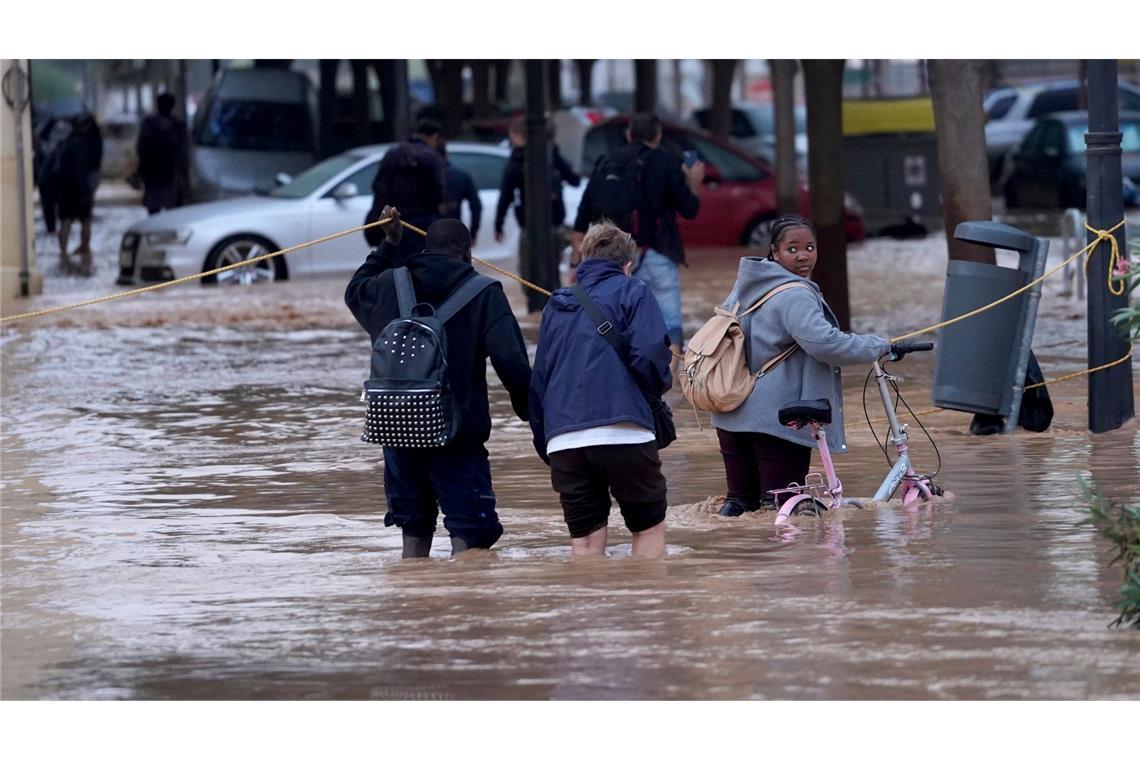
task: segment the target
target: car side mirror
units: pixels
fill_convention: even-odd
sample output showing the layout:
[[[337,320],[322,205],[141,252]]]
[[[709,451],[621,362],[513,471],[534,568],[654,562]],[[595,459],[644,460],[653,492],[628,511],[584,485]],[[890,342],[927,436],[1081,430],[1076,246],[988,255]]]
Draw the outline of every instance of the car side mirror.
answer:
[[[719,183],[723,181],[723,176],[719,170],[714,166],[710,164],[705,164],[705,170],[704,183]]]
[[[359,195],[358,189],[355,183],[351,182],[344,182],[337,186],[332,193],[332,197],[338,201],[343,201]]]
[[[293,178],[290,174],[284,173],[283,172],[275,175],[274,181],[276,186],[278,187],[286,185],[292,182]]]

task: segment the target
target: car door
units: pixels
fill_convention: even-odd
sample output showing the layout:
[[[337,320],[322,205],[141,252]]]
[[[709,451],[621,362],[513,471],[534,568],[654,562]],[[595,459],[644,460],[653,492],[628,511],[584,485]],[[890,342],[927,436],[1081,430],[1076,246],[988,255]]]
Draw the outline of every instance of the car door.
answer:
[[[1036,162],[1033,174],[1034,198],[1039,206],[1047,208],[1061,208],[1061,189],[1063,178],[1063,167],[1066,155],[1066,136],[1062,124],[1052,119],[1043,123],[1040,147],[1040,160]]]
[[[1018,205],[1033,205],[1034,180],[1033,175],[1035,170],[1034,166],[1039,158],[1039,147],[1044,128],[1043,123],[1039,123],[1031,128],[1019,145],[1015,148],[1010,156],[1011,168],[1005,183],[1007,200],[1015,198]]]
[[[372,184],[379,162],[378,156],[365,165],[357,168],[321,195],[311,198],[310,217],[310,229],[311,239],[315,239],[348,229],[361,226],[372,204]],[[362,232],[356,232],[312,247],[310,256],[311,270],[315,273],[349,272],[354,270],[364,261],[370,250]],[[338,198],[337,189],[342,188]]]

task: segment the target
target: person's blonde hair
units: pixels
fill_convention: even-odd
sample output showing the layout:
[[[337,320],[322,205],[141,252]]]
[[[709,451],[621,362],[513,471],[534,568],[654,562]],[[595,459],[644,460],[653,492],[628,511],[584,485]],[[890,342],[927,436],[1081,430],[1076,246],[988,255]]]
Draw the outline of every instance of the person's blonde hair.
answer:
[[[581,248],[583,259],[600,258],[614,261],[621,265],[636,261],[638,251],[638,247],[631,235],[607,220],[603,220],[590,226],[583,238]]]

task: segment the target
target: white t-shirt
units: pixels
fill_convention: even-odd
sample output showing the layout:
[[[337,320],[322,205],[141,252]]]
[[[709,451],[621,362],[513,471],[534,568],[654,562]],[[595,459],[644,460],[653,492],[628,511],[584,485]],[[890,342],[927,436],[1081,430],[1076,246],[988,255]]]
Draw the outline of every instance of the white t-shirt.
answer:
[[[548,444],[546,453],[550,454],[558,451],[602,445],[641,444],[656,440],[656,434],[637,424],[626,422],[611,425],[599,426],[557,435]]]

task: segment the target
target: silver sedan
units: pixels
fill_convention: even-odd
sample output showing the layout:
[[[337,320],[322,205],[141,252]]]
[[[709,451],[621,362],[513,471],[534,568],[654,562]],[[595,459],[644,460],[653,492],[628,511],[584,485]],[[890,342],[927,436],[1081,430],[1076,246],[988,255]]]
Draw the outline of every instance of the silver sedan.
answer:
[[[268,194],[193,205],[159,213],[132,226],[123,237],[120,252],[120,283],[162,281],[225,266],[361,225],[372,203],[371,186],[379,162],[389,146],[381,145],[354,149],[322,161]],[[472,174],[484,209],[474,253],[482,259],[501,261],[516,257],[519,231],[510,213],[501,243],[494,240],[493,221],[502,173],[510,153],[505,147],[468,143],[451,143],[448,147],[449,161]],[[237,268],[216,276],[216,281],[243,284],[301,276],[354,271],[369,251],[362,233],[358,232],[246,267]],[[568,220],[574,219],[584,185],[564,188]]]

